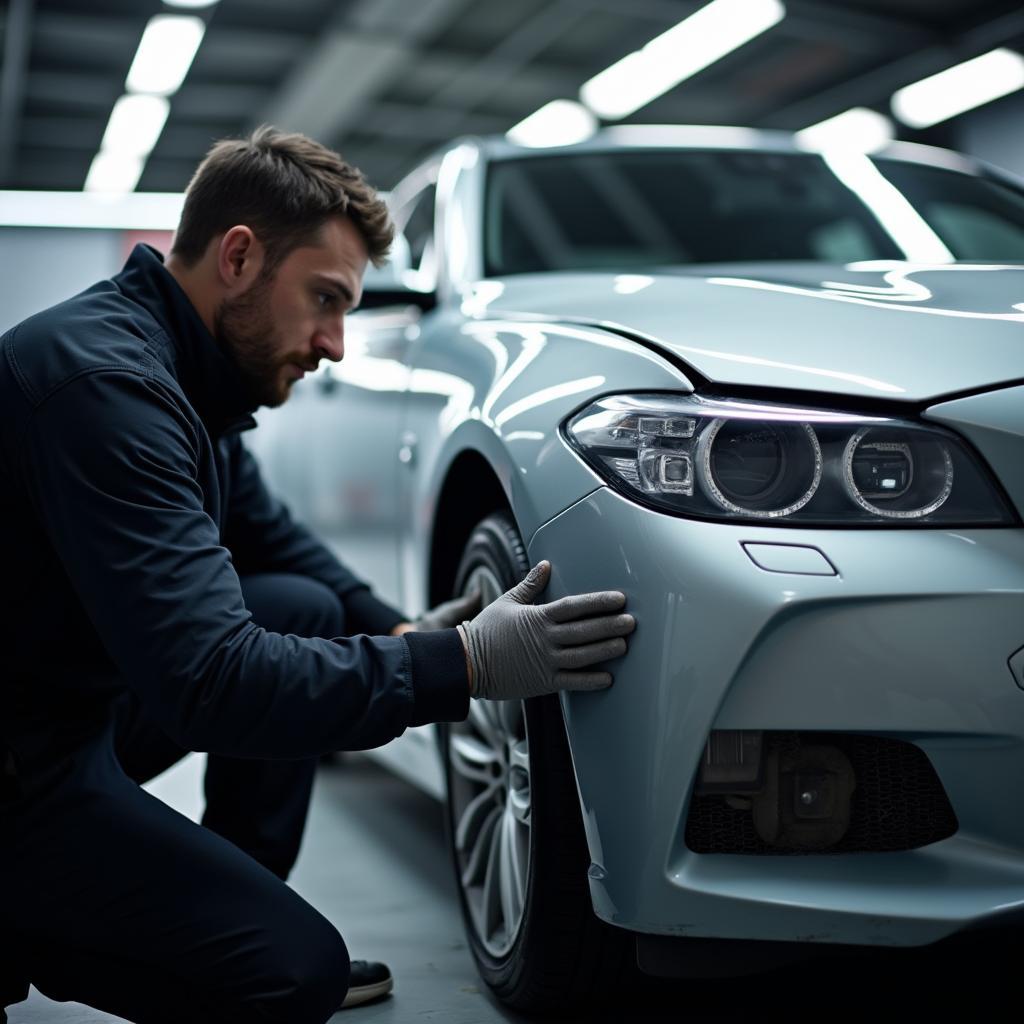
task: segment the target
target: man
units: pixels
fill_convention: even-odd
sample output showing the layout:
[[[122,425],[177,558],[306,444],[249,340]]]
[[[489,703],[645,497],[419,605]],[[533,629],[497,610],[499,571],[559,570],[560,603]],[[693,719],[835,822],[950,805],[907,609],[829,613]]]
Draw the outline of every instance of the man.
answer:
[[[74,999],[139,1022],[322,1022],[342,1004],[388,990],[391,977],[382,965],[352,964],[336,930],[283,883],[298,849],[317,754],[383,744],[411,725],[464,719],[470,696],[503,699],[610,685],[611,675],[588,667],[623,653],[633,624],[617,591],[536,604],[550,571],[543,562],[517,587],[471,619],[474,602],[450,602],[413,623],[375,597],[269,495],[240,439],[256,407],[284,402],[295,380],[323,359],[342,359],[345,314],[359,303],[365,265],[383,261],[393,234],[385,208],[357,171],[310,139],[262,128],[249,139],[215,145],[192,181],[167,265],[154,250],[139,246],[120,275],[26,321],[0,339],[0,464],[7,496],[0,517],[7,591],[16,598],[0,626],[4,658],[0,703],[0,972],[0,1005],[23,996],[29,981],[56,999]],[[137,786],[187,750],[209,751],[204,828],[183,818]]]

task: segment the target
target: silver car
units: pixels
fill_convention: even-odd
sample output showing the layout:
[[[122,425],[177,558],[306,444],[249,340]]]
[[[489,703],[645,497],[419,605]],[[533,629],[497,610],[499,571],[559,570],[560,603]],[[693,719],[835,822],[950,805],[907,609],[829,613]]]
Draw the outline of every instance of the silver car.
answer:
[[[1024,326],[1024,192],[1012,179],[949,152],[897,144],[872,157],[850,151],[802,152],[789,137],[735,129],[612,129],[579,146],[531,151],[502,140],[463,139],[407,177],[390,197],[402,235],[392,267],[368,282],[363,311],[351,320],[344,362],[326,367],[265,421],[257,452],[295,510],[410,614],[478,583],[492,599],[543,557],[554,564],[549,596],[620,587],[639,623],[610,690],[520,703],[474,702],[467,723],[411,731],[380,753],[393,767],[446,801],[466,934],[483,978],[504,1002],[528,1010],[550,1009],[611,988],[637,963],[650,974],[693,975],[756,948],[758,963],[801,944],[924,945],[1024,907]]]

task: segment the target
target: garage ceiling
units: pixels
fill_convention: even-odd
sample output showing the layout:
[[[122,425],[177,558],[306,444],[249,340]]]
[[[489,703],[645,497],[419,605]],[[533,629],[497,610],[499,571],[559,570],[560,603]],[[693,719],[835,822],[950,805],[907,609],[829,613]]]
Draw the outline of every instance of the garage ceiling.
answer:
[[[209,26],[186,82],[172,98],[169,120],[139,182],[139,191],[180,191],[212,141],[267,122],[311,133],[363,168],[379,187],[389,187],[421,157],[456,134],[502,132],[553,98],[576,98],[581,83],[704,5],[696,0],[225,0],[199,13]],[[626,123],[734,124],[799,129],[857,104],[884,110],[894,89],[997,46],[1024,48],[1024,8],[1013,0],[786,0],[787,16],[779,25],[626,119]],[[148,19],[172,11],[157,0],[8,0],[0,5],[4,59],[0,92],[0,188],[77,190],[81,188]],[[946,143],[949,125],[904,137]]]

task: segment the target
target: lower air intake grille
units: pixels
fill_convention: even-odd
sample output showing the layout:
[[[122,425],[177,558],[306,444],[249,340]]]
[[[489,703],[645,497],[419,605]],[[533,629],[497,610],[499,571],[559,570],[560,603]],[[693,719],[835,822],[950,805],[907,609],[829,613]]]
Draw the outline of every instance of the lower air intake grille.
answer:
[[[900,740],[854,734],[818,733],[764,733],[765,740],[836,746],[850,759],[857,783],[853,794],[849,827],[841,840],[819,853],[888,852],[911,850],[949,837],[957,831],[958,821],[940,781],[925,753],[913,744]],[[730,807],[722,795],[693,795],[684,835],[687,847],[697,853],[769,855],[806,854],[805,850],[788,850],[764,843],[755,829],[751,810]]]

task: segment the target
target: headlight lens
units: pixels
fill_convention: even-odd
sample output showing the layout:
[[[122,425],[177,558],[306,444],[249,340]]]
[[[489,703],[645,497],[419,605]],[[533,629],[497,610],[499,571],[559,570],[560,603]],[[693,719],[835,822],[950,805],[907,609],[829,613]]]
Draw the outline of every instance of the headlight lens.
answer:
[[[911,421],[762,403],[654,394],[614,396],[599,400],[572,417],[565,425],[566,435],[580,454],[607,480],[628,495],[663,510],[705,518],[763,522],[776,525],[1011,525],[1017,520],[978,459],[956,435]]]
[[[698,456],[698,475],[706,494],[725,511],[743,515],[759,515],[769,518],[777,518],[793,514],[805,506],[814,496],[820,483],[822,471],[822,453],[817,437],[809,425],[716,418],[702,432],[697,444]]]
[[[955,480],[953,457],[945,440],[919,438],[912,445],[900,430],[882,427],[860,429],[848,440],[843,457],[843,478],[847,493],[859,506],[872,514],[888,519],[920,519],[938,511],[950,497]]]

